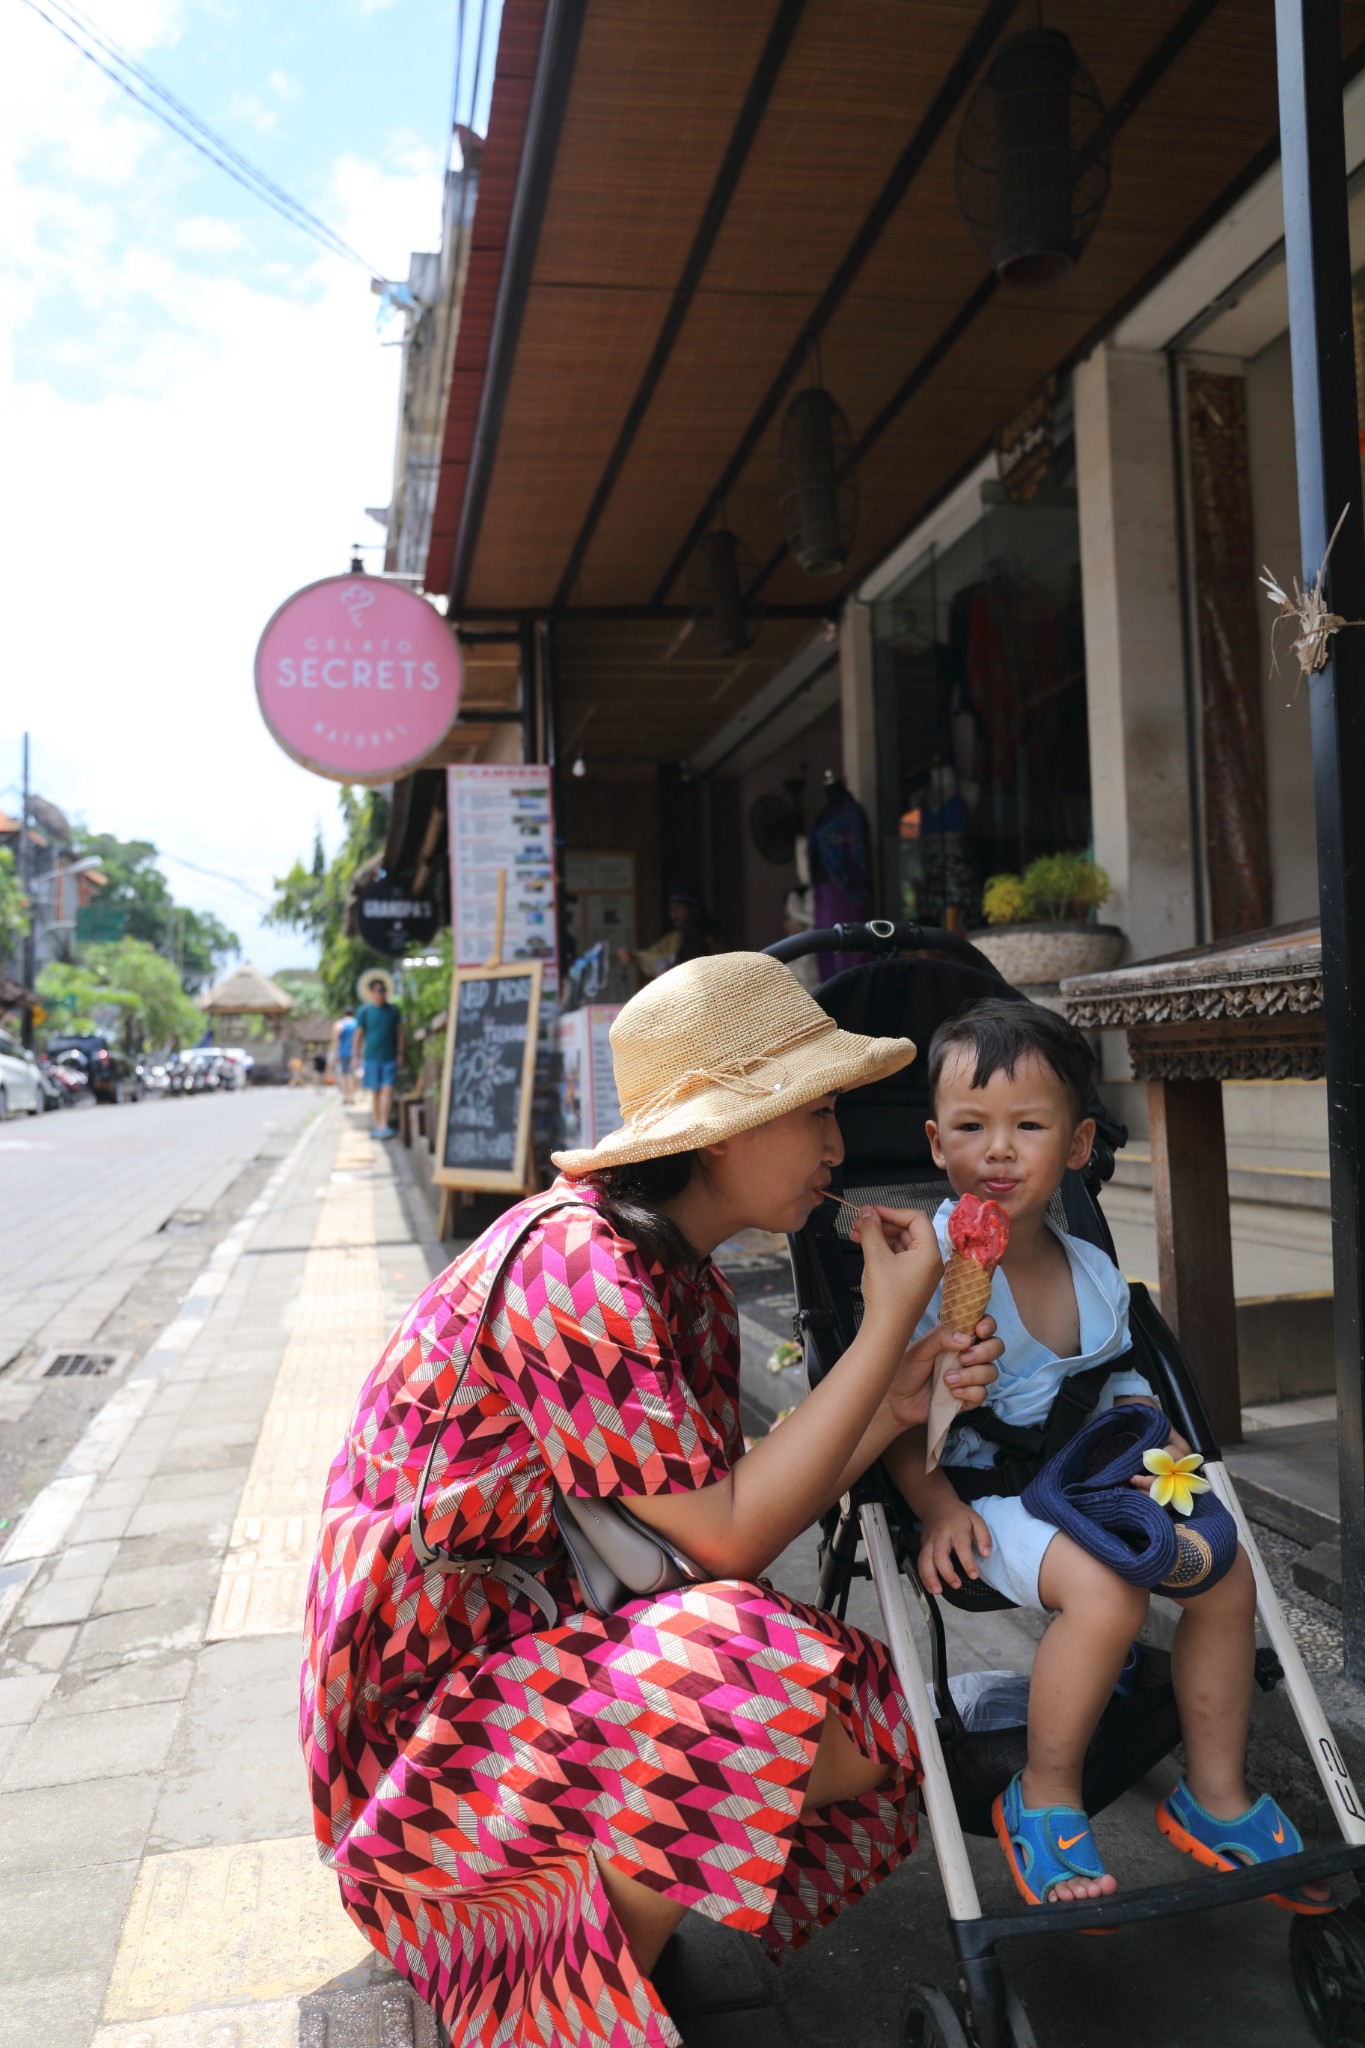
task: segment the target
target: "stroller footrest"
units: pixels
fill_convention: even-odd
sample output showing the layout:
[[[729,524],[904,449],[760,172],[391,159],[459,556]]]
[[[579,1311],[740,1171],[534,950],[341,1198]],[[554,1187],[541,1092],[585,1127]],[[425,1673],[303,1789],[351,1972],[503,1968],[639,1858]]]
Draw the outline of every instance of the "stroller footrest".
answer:
[[[950,1921],[956,1953],[965,1960],[985,1954],[996,1941],[1027,1935],[1069,1932],[1091,1927],[1104,1928],[1169,1917],[1241,1903],[1307,1884],[1365,1870],[1365,1845],[1340,1844],[1330,1848],[1318,1848],[1232,1872],[1216,1873],[1113,1895],[1091,1902],[1030,1907],[984,1916],[976,1921]]]

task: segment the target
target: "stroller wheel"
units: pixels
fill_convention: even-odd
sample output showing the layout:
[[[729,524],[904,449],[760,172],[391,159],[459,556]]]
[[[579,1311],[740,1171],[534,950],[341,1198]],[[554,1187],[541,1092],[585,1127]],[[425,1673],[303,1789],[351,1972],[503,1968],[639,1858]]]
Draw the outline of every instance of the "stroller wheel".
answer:
[[[1012,1987],[1006,1985],[1006,2007],[1008,2020],[1010,2048],[1037,2048],[1036,2037],[1022,2003]]]
[[[1353,2044],[1365,2044],[1365,1922],[1357,1905],[1347,1906],[1329,1917],[1296,1916],[1290,1926],[1289,1943],[1291,1972],[1302,2005],[1317,2038],[1329,2048],[1353,2048]]]
[[[900,2040],[904,2048],[971,2048],[970,2039],[951,1999],[934,1986],[918,1985],[911,1988],[902,2012]]]

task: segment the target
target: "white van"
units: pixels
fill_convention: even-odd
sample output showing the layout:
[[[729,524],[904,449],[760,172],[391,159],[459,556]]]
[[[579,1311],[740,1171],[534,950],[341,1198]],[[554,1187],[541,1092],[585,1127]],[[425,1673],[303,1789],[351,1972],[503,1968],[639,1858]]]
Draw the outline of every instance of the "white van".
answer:
[[[8,1033],[0,1030],[0,1121],[21,1111],[37,1115],[44,1106],[38,1067],[33,1055]]]

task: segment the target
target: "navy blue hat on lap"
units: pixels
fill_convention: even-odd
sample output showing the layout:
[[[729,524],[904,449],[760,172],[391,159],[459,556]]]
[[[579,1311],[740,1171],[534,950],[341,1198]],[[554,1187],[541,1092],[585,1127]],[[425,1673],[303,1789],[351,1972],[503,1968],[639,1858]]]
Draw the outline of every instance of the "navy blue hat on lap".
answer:
[[[1234,1518],[1212,1492],[1195,1493],[1191,1514],[1177,1517],[1129,1481],[1144,1472],[1143,1453],[1163,1447],[1171,1434],[1169,1420],[1156,1409],[1137,1405],[1112,1408],[1092,1418],[1033,1478],[1022,1494],[1023,1507],[1040,1520],[1053,1524],[1124,1579],[1138,1586],[1190,1598],[1216,1584],[1232,1566],[1238,1541]]]

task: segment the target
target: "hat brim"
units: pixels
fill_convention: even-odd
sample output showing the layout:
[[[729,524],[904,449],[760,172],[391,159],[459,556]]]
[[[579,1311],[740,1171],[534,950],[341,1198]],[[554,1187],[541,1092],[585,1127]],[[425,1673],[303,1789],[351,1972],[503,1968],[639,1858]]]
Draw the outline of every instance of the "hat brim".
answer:
[[[570,1177],[698,1149],[767,1123],[826,1094],[847,1092],[878,1081],[908,1065],[917,1055],[914,1042],[900,1038],[875,1038],[836,1029],[780,1057],[785,1076],[762,1094],[705,1080],[645,1127],[627,1124],[608,1134],[593,1147],[551,1153],[554,1165]]]

